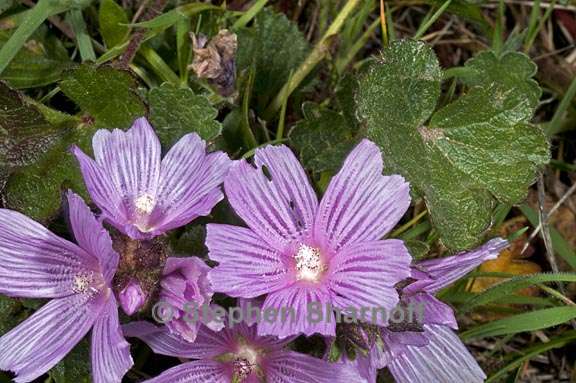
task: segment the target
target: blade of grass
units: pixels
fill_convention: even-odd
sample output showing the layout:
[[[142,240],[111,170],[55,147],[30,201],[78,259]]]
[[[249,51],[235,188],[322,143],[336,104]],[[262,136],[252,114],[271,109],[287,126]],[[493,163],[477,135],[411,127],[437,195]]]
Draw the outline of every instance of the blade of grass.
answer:
[[[328,52],[328,47],[331,40],[341,29],[346,21],[360,2],[360,0],[348,0],[319,42],[315,46],[309,55],[283,87],[276,97],[267,108],[263,116],[265,120],[270,120],[282,106],[285,101],[284,98],[288,98],[292,93],[316,66],[319,63],[324,59]]]
[[[236,20],[231,29],[235,31],[246,26],[265,6],[268,2],[268,0],[257,0],[241,17]]]
[[[563,306],[527,312],[497,320],[473,328],[461,334],[461,338],[465,340],[473,338],[480,338],[505,335],[540,330],[563,324],[576,317],[576,306]]]
[[[568,331],[560,336],[552,339],[546,343],[541,344],[525,349],[522,353],[523,355],[514,359],[495,373],[486,380],[486,383],[491,383],[499,381],[502,377],[520,367],[527,361],[550,350],[564,347],[572,342],[576,341],[576,331]]]
[[[438,10],[427,19],[427,21],[420,26],[413,38],[416,40],[420,39],[426,32],[438,19],[446,10],[452,1],[453,0],[446,0]]]
[[[563,97],[554,114],[552,119],[545,129],[547,135],[550,137],[560,132],[562,127],[562,120],[566,112],[571,105],[573,100],[576,95],[576,76],[572,81],[567,91]]]
[[[153,49],[145,45],[144,45],[139,48],[139,53],[146,61],[150,67],[163,81],[169,82],[177,86],[179,85],[180,79],[162,58],[161,56],[156,53]]]
[[[180,78],[180,82],[184,85],[188,83],[189,74],[188,67],[191,57],[192,50],[191,49],[191,42],[189,38],[189,33],[191,29],[190,19],[182,15],[176,25],[177,56],[178,62],[178,67]]]
[[[76,38],[76,40],[82,61],[96,61],[96,55],[93,47],[91,38],[87,32],[87,27],[83,15],[82,10],[78,9],[74,9],[69,11],[67,19],[73,30]]]
[[[476,295],[460,308],[460,313],[468,312],[476,307],[490,303],[510,295],[514,292],[521,289],[534,285],[553,282],[576,282],[576,274],[572,273],[541,273],[532,275],[516,277],[502,282],[492,287],[481,293]]]
[[[0,75],[14,58],[29,38],[48,17],[61,13],[69,9],[63,6],[60,2],[56,2],[52,0],[40,0],[30,11],[26,18],[12,35],[8,41],[4,44],[0,50]]]

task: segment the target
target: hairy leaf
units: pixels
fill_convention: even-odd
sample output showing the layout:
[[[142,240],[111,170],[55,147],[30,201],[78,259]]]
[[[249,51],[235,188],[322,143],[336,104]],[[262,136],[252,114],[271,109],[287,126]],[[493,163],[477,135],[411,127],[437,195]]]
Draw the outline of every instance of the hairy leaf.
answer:
[[[137,83],[130,73],[107,66],[97,67],[85,64],[69,74],[67,78],[60,83],[61,90],[80,107],[82,111],[95,118],[97,126],[107,128],[128,128],[135,119],[146,114],[146,105],[137,92]]]
[[[59,129],[52,126],[35,106],[29,102],[18,92],[10,88],[5,83],[0,82],[0,136],[0,167],[7,170],[31,164],[60,138],[62,133]]]
[[[528,124],[540,95],[540,90],[531,77],[534,73],[533,67],[526,55],[508,54],[498,58],[492,53],[482,55],[470,61],[469,91],[457,100],[441,109],[432,116],[440,94],[441,70],[432,49],[420,42],[398,41],[385,50],[381,57],[361,80],[357,98],[358,113],[366,120],[368,137],[378,143],[383,151],[388,172],[403,174],[415,189],[423,193],[434,224],[439,231],[443,242],[450,248],[468,248],[478,242],[483,232],[490,226],[495,198],[507,203],[519,203],[525,196],[529,185],[533,182],[537,168],[548,161],[548,144],[544,135],[539,129]]]
[[[288,20],[284,14],[276,13],[268,9],[263,9],[256,18],[253,27],[238,31],[238,50],[237,63],[240,70],[247,69],[254,64],[256,71],[253,93],[257,99],[259,108],[264,108],[271,98],[275,96],[294,70],[303,62],[309,51],[309,45],[302,32],[298,29],[297,25]]]
[[[218,113],[216,109],[212,107],[210,103],[206,97],[194,94],[192,90],[188,88],[178,88],[173,85],[166,83],[160,87],[152,89],[149,94],[150,114],[150,119],[161,141],[165,145],[170,145],[176,142],[184,135],[188,133],[195,132],[201,137],[206,140],[211,140],[220,135],[222,128],[221,124],[215,119]]]

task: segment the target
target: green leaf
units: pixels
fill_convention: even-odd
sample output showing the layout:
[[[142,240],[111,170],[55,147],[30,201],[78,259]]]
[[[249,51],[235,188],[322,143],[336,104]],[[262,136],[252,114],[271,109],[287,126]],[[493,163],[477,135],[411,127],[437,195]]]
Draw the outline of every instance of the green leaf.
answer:
[[[432,115],[439,99],[442,74],[437,60],[431,48],[421,42],[409,41],[396,41],[383,51],[382,56],[361,79],[357,100],[357,110],[367,123],[367,136],[382,147],[388,172],[401,174],[409,180],[413,188],[424,195],[433,222],[446,246],[456,249],[468,248],[476,244],[490,225],[496,198],[505,203],[516,204],[525,197],[529,185],[534,181],[536,169],[549,160],[548,143],[541,129],[528,124],[540,95],[539,86],[530,78],[534,74],[533,65],[525,55],[507,54],[497,59],[493,53],[482,55],[470,62],[468,83],[471,87],[466,94]]]
[[[238,38],[238,44],[237,65],[240,70],[246,70],[255,64],[256,74],[253,90],[259,108],[263,109],[267,104],[278,92],[288,79],[290,75],[305,59],[310,49],[309,45],[303,34],[294,23],[287,19],[284,14],[274,12],[268,9],[264,9],[258,13],[254,21],[254,26],[250,28],[245,28],[237,30]],[[289,47],[289,49],[282,49],[282,47]]]
[[[465,312],[469,311],[475,307],[487,304],[503,298],[511,296],[515,291],[538,284],[553,282],[576,282],[576,274],[572,273],[541,273],[532,275],[516,277],[505,281],[498,284],[481,293],[476,295],[458,310],[461,312]]]
[[[24,99],[23,95],[7,86],[4,82],[0,82],[0,118],[0,168],[9,169],[28,165],[37,160],[39,156],[59,140],[62,132],[50,124],[35,106]]]
[[[8,66],[1,74],[0,78],[7,81],[11,86],[20,89],[44,86],[58,81],[62,78],[64,71],[73,65],[69,58],[66,50],[61,41],[57,38],[53,36],[45,37],[45,33],[41,33],[37,32],[22,48]],[[10,34],[6,31],[0,31],[0,47],[9,40]]]
[[[576,317],[576,306],[565,306],[545,309],[519,314],[478,326],[461,334],[462,339],[480,338],[513,334],[529,331],[534,331],[544,329],[562,324]]]
[[[300,154],[301,161],[305,167],[319,173],[324,171],[335,172],[339,169],[349,151],[359,142],[358,126],[350,125],[342,113],[327,109],[316,108],[312,109],[308,106],[308,112],[304,119],[295,125],[290,135],[291,142],[293,146]]]
[[[108,48],[111,48],[117,45],[121,44],[127,40],[129,32],[129,27],[125,24],[129,24],[129,20],[123,7],[122,7],[113,0],[101,0],[98,17],[99,18],[100,32],[105,43]]]
[[[19,211],[33,219],[43,222],[47,222],[57,214],[61,205],[62,190],[71,189],[86,197],[84,182],[75,159],[69,151],[70,145],[75,144],[90,153],[92,136],[97,131],[95,127],[81,124],[72,129],[56,144],[47,152],[40,157],[36,162],[13,173],[8,180],[4,193],[8,207]]]
[[[49,372],[51,378],[57,383],[91,383],[90,357],[89,344],[85,338],[61,361]]]
[[[87,113],[96,119],[96,126],[107,128],[128,128],[135,119],[146,114],[146,106],[143,100],[137,93],[137,81],[129,72],[116,69],[109,66],[96,67],[88,64],[84,64],[74,71],[64,80],[60,84],[62,91],[78,105],[83,112]]]
[[[212,140],[218,136],[222,130],[222,126],[216,119],[218,113],[205,96],[197,95],[189,88],[179,88],[169,83],[165,83],[161,86],[151,90],[148,97],[150,106],[150,119],[163,145],[171,145],[177,141],[184,135],[188,133],[195,132],[201,137],[206,140]]]

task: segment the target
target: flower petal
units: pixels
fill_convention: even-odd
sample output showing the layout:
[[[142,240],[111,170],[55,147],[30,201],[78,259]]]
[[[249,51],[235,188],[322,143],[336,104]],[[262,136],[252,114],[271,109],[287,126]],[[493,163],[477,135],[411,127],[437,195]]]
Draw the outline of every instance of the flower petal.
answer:
[[[283,383],[334,383],[338,382],[353,383],[358,383],[362,382],[355,371],[342,364],[332,364],[320,359],[307,355],[291,351],[278,350],[268,354],[264,362],[265,375],[267,382]]]
[[[331,336],[335,336],[335,316],[328,306],[331,302],[329,293],[325,287],[295,284],[289,287],[268,294],[262,308],[264,316],[258,325],[258,335],[273,335],[283,338],[293,335],[304,334],[309,336],[315,333]],[[268,310],[269,316],[265,316]]]
[[[39,377],[48,371],[70,352],[73,348],[89,331],[98,315],[103,305],[101,297],[94,297],[92,301],[88,301],[83,295],[73,295],[68,297],[56,299],[50,301],[25,321],[0,338],[0,369],[12,371],[17,375],[16,382],[20,383],[29,382]]]
[[[250,229],[235,226],[218,224],[207,224],[207,232],[206,245],[209,250],[209,258],[220,263],[220,264],[209,272],[209,278],[215,290],[236,297],[253,298],[276,290],[286,284],[287,272],[282,262],[280,253],[273,249]]]
[[[158,222],[151,223],[157,231],[165,231],[185,225],[197,217],[208,215],[212,209],[224,197],[220,187],[231,164],[230,160],[226,154],[221,152],[206,154],[206,144],[197,134],[193,133],[184,136],[173,146],[162,161],[158,194],[158,200],[159,208],[162,212]]]
[[[109,298],[102,312],[96,321],[93,328],[92,335],[91,353],[92,377],[94,383],[102,383],[121,382],[124,375],[132,367],[134,363],[130,354],[130,345],[123,336],[121,330],[118,317],[118,309],[116,300],[112,294]]]
[[[157,200],[157,192],[160,174],[161,147],[158,139],[153,129],[145,118],[138,118],[129,131],[124,132],[117,129],[111,132],[106,130],[100,130],[93,136],[93,145],[96,164],[92,163],[75,148],[74,152],[80,162],[82,170],[88,190],[93,200],[114,225],[136,239],[148,238],[150,235],[140,231],[141,226],[146,223],[142,215],[149,215]],[[143,207],[137,207],[139,199],[143,201],[145,213],[139,212]],[[96,178],[103,176],[106,180]]]
[[[208,359],[229,352],[233,351],[233,339],[229,331],[223,330],[220,332],[215,332],[204,326],[200,327],[198,334],[194,343],[187,342],[176,334],[172,334],[165,326],[160,327],[156,326],[151,323],[142,321],[140,322],[132,322],[123,326],[123,331],[126,337],[135,337],[146,343],[155,353],[170,356],[181,358],[200,359]]]
[[[330,262],[330,273],[328,277],[328,285],[334,296],[334,306],[343,309],[351,307],[357,310],[368,309],[370,313],[374,313],[373,309],[384,308],[388,313],[395,308],[399,300],[398,294],[395,285],[410,275],[410,256],[403,242],[399,240],[387,240],[368,242],[351,245],[342,249]],[[383,325],[387,324],[382,315],[377,315],[379,324]]]
[[[15,211],[0,209],[0,293],[15,297],[48,298],[64,297],[73,294],[74,277],[82,272],[99,270],[97,258],[87,253],[78,246],[55,235],[38,223]]]
[[[312,219],[315,214],[317,202],[316,197],[304,172],[294,155],[287,147],[283,146],[278,147],[268,146],[256,151],[254,167],[244,160],[236,162],[232,167],[224,183],[227,196],[236,213],[244,220],[249,227],[271,246],[279,251],[283,251],[287,244],[306,235],[312,224]]]
[[[436,383],[455,382],[478,383],[484,382],[486,376],[473,357],[455,333],[449,327],[433,325],[425,326],[426,334],[430,341],[428,345],[420,347],[416,346],[405,346],[402,352],[390,356],[388,366],[397,383]]]
[[[182,364],[166,371],[159,376],[144,382],[145,383],[165,383],[184,382],[221,383],[225,383],[230,381],[225,365],[219,362],[207,360],[199,360]]]
[[[69,190],[67,194],[70,224],[76,241],[80,247],[84,249],[89,254],[98,258],[104,275],[107,282],[110,283],[116,271],[119,260],[119,256],[112,246],[112,241],[108,232],[104,229],[102,225],[94,216],[81,197]]]
[[[410,203],[409,186],[403,177],[397,175],[389,176],[382,176],[383,165],[381,153],[376,144],[364,139],[348,156],[339,172],[331,181],[321,201],[314,228],[314,237],[336,252],[345,245],[367,241],[379,240],[394,227],[406,211]]]
[[[405,296],[401,299],[417,311],[419,307],[423,308],[423,312],[424,316],[423,320],[423,324],[431,324],[444,325],[454,329],[458,329],[458,325],[455,317],[454,310],[450,306],[428,293],[423,292],[407,296]]]
[[[469,252],[462,252],[453,256],[418,262],[415,267],[417,272],[420,271],[428,275],[428,278],[418,280],[406,287],[405,291],[410,292],[423,291],[434,293],[458,280],[484,262],[498,257],[499,253],[508,246],[508,242],[501,238],[496,238],[487,242],[483,245]]]

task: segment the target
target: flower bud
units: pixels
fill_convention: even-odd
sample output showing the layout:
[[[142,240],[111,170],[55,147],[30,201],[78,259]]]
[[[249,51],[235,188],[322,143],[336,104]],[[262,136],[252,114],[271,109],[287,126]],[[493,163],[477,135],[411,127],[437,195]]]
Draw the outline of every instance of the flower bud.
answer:
[[[139,282],[132,278],[121,291],[118,295],[119,301],[122,308],[124,312],[128,315],[132,315],[143,307],[146,301],[146,295],[141,286]]]

